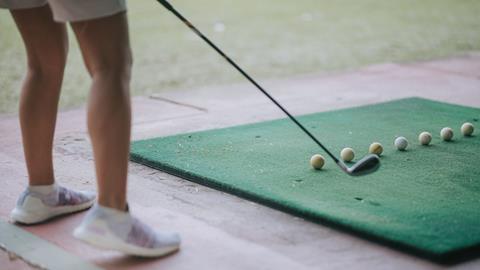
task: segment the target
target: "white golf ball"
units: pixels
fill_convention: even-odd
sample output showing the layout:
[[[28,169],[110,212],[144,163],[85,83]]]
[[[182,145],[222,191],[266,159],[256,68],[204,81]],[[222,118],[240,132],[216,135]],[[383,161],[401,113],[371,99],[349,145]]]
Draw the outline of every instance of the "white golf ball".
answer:
[[[472,123],[467,122],[465,123],[461,126],[461,131],[464,136],[470,136],[472,135],[474,131],[474,127]]]
[[[445,141],[451,141],[454,135],[453,131],[450,127],[446,127],[442,129],[440,133],[441,138]]]
[[[314,169],[319,170],[324,166],[325,162],[325,161],[324,157],[318,154],[316,154],[311,157],[310,162],[311,165]]]
[[[432,139],[432,135],[428,132],[424,132],[420,133],[420,134],[418,138],[421,145],[429,145]]]
[[[355,154],[353,149],[351,148],[344,148],[341,152],[340,154],[343,161],[348,162],[352,161],[354,158]]]
[[[374,154],[380,156],[383,152],[383,147],[380,143],[376,142],[375,142],[371,144],[369,148],[369,153]]]
[[[399,136],[401,137],[397,137],[394,142],[395,147],[399,150],[402,151],[406,150],[406,149],[408,145],[408,141],[405,137]]]
[[[226,28],[224,24],[221,22],[216,22],[213,27],[215,32],[224,32]]]

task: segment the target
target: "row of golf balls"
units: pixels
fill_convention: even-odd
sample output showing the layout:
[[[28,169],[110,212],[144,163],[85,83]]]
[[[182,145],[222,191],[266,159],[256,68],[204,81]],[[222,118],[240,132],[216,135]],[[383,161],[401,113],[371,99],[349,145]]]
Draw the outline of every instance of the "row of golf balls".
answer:
[[[324,157],[318,154],[316,154],[311,157],[310,162],[311,166],[315,169],[319,170],[324,166],[325,162]],[[353,160],[355,156],[354,150],[348,147],[343,149],[340,153],[341,159],[346,162],[349,162]],[[408,140],[404,137],[400,136],[395,139],[394,144],[397,149],[401,151],[405,151],[408,145]],[[453,130],[449,127],[444,127],[446,128],[441,129],[440,134],[442,140],[447,141],[452,141],[454,134]],[[428,132],[425,131],[420,133],[418,139],[421,145],[429,145],[432,139],[432,135]],[[369,149],[369,153],[378,155],[379,157],[383,152],[383,147],[379,142],[375,142],[370,145]],[[470,136],[474,133],[474,128],[473,124],[466,122],[461,127],[461,133],[465,136]]]
[[[441,129],[440,133],[440,137],[445,141],[452,141],[454,134],[453,129],[449,127],[446,127]],[[408,145],[408,140],[404,137],[396,137],[394,144],[398,150],[402,151],[406,149]],[[460,130],[463,135],[467,137],[472,135],[474,131],[474,127],[473,124],[467,122],[462,125]],[[421,145],[429,145],[432,139],[432,135],[428,132],[424,131],[419,135],[418,139]]]

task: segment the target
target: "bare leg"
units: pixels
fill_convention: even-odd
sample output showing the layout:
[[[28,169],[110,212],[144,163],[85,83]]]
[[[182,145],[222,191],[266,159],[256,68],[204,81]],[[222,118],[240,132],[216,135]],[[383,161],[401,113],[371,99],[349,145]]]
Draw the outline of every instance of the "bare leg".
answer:
[[[27,53],[28,63],[28,70],[22,88],[19,113],[24,150],[30,185],[51,185],[54,181],[52,154],[52,148],[58,103],[68,49],[67,34],[65,24],[54,23],[50,9],[47,5],[43,7],[11,11],[12,15],[24,41]]]
[[[87,209],[94,203],[95,194],[88,192],[75,192],[57,185],[52,185],[54,181],[52,154],[52,149],[58,103],[68,49],[67,34],[65,24],[54,23],[49,5],[43,7],[12,11],[12,15],[22,36],[26,48],[28,61],[28,69],[22,89],[20,104],[20,120],[25,156],[29,178],[29,185],[20,196],[15,207],[10,214],[11,220],[27,224],[33,224],[47,220],[58,215],[76,212]]]
[[[129,148],[131,117],[129,89],[131,65],[132,61],[129,40],[127,19],[125,12],[108,17],[82,22],[72,23],[72,27],[76,35],[81,48],[85,64],[93,80],[90,94],[88,110],[88,128],[92,141],[98,185],[98,203],[101,205],[122,210],[126,209],[126,190]]]
[[[120,13],[109,17],[72,24],[74,30],[80,45],[86,65],[93,79],[88,112],[88,126],[93,146],[99,194],[97,203],[85,217],[81,225],[76,228],[74,232],[75,237],[95,246],[121,251],[128,254],[140,256],[161,256],[177,250],[180,244],[180,237],[177,233],[163,232],[158,232],[131,216],[130,212],[126,211],[126,190],[131,118],[129,90],[131,63],[132,62],[129,41],[126,13]]]

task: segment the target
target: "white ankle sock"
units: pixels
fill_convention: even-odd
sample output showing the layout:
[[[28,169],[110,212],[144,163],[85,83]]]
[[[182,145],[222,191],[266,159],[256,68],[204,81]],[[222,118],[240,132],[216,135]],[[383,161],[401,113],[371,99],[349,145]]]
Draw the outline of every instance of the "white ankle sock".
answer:
[[[108,215],[115,216],[122,216],[129,215],[129,213],[128,212],[119,210],[114,208],[103,206],[97,203],[95,206],[97,208],[101,211],[102,211]]]
[[[28,190],[33,192],[42,194],[43,195],[47,195],[53,192],[57,189],[57,186],[55,182],[54,184],[50,185],[30,185],[28,186]]]

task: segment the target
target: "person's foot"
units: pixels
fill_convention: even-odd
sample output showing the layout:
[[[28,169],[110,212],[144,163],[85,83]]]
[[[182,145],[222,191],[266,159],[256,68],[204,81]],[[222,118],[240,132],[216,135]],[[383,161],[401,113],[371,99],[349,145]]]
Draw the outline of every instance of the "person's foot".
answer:
[[[26,224],[33,224],[42,222],[54,217],[84,210],[90,208],[93,204],[95,200],[95,193],[84,191],[74,191],[55,184],[51,185],[45,186],[30,186],[22,193],[17,201],[16,207],[12,211],[10,217],[15,222]]]
[[[180,237],[177,233],[171,232],[160,232],[152,230],[151,228],[137,219],[131,216],[129,212],[125,212],[114,209],[101,206],[97,204],[88,212],[81,225],[76,228],[73,233],[74,237],[94,246],[106,249],[119,251],[130,255],[146,257],[157,257],[166,255],[179,249],[180,243]]]

